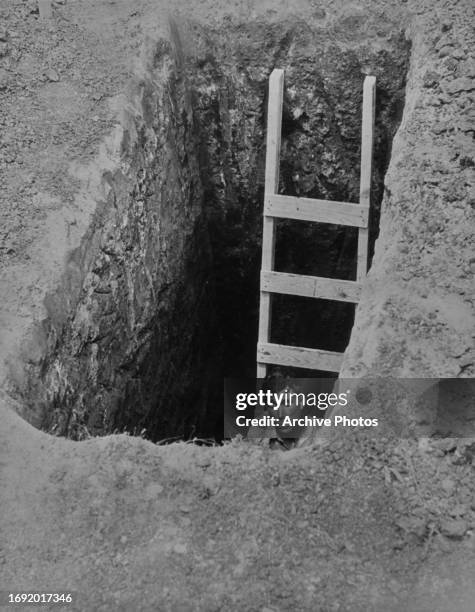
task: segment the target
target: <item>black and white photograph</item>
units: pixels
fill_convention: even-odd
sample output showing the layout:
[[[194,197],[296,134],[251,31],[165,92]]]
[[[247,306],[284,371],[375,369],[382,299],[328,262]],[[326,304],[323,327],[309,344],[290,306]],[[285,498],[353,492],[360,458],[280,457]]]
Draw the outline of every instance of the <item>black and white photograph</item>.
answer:
[[[475,5],[472,0],[0,0],[0,610],[71,612],[475,612]]]

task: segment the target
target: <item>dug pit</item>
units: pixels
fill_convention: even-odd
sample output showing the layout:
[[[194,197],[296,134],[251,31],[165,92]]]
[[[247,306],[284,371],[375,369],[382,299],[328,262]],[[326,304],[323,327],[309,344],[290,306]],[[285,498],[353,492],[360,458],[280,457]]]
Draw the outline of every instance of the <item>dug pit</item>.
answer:
[[[370,257],[378,234],[380,206],[393,137],[402,118],[410,46],[401,30],[388,23],[349,18],[328,27],[324,14],[310,23],[294,18],[283,21],[243,23],[230,19],[215,28],[192,21],[171,21],[170,39],[148,41],[143,50],[141,64],[128,94],[129,102],[123,123],[120,165],[102,176],[107,196],[98,204],[95,216],[79,247],[69,255],[61,286],[46,298],[48,316],[35,329],[35,345],[42,347],[38,357],[26,359],[26,376],[15,384],[28,420],[45,431],[75,439],[111,432],[128,431],[155,440],[196,437],[219,439],[222,435],[222,379],[226,376],[253,376],[255,368],[264,176],[267,88],[269,73],[276,67],[286,70],[280,179],[280,193],[331,200],[358,202],[362,85],[365,73],[377,76],[376,118],[371,202]],[[356,230],[328,225],[282,222],[278,224],[276,267],[281,271],[347,279],[355,279]],[[355,314],[353,305],[284,297],[275,300],[273,341],[343,352],[349,340]]]

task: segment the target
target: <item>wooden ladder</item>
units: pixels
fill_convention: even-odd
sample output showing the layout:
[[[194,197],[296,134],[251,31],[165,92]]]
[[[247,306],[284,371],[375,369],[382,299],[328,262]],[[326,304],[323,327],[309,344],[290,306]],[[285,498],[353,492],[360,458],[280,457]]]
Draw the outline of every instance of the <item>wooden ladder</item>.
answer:
[[[268,364],[288,366],[332,372],[340,372],[343,353],[270,343],[272,294],[276,293],[358,303],[363,279],[367,272],[368,244],[368,221],[369,213],[375,101],[375,76],[366,76],[363,89],[362,132],[360,180],[360,204],[278,195],[284,74],[283,70],[275,69],[270,76],[269,85],[268,116],[263,223],[263,234],[258,342],[257,349],[257,378],[265,378]],[[357,274],[356,281],[352,281],[277,272],[273,270],[275,245],[275,218],[283,218],[358,227]]]

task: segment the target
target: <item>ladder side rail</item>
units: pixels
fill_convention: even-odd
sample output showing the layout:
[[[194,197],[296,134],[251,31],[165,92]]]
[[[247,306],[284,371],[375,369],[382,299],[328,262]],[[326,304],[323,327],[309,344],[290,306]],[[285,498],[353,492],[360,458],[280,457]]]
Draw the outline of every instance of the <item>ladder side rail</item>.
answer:
[[[269,80],[268,114],[267,119],[266,155],[265,178],[265,198],[270,195],[277,194],[279,185],[279,173],[281,138],[283,96],[284,80],[284,70],[274,69]],[[275,238],[275,218],[269,216],[264,213],[263,220],[262,261],[261,270],[272,271],[274,264]],[[260,295],[259,322],[258,339],[259,343],[267,343],[270,339],[272,298],[269,292],[261,290]],[[267,366],[258,359],[257,368],[257,378],[265,378],[267,371]]]
[[[360,204],[368,209],[370,205],[371,177],[372,169],[373,138],[375,111],[375,91],[376,77],[366,75],[363,88],[362,130],[361,153],[360,182]],[[357,261],[357,269],[356,280],[361,283],[365,277],[367,272],[368,256],[368,243],[369,231],[368,227],[365,228],[359,227],[358,232]]]

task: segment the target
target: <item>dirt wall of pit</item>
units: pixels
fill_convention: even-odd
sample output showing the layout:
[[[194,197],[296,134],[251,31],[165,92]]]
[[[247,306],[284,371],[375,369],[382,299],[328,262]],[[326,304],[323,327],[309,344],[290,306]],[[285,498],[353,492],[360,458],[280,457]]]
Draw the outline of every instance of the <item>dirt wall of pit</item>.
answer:
[[[410,68],[406,90],[406,103],[402,123],[393,143],[391,160],[386,177],[379,236],[371,269],[365,284],[352,335],[341,373],[342,377],[369,374],[416,377],[467,377],[474,376],[473,313],[473,251],[475,164],[473,113],[473,98],[475,87],[473,64],[473,31],[468,24],[473,11],[467,4],[460,3],[460,10],[454,15],[438,11],[428,14],[419,9],[409,30],[413,43]]]
[[[79,246],[67,254],[65,270],[57,289],[45,295],[46,318],[36,324],[30,345],[24,351],[26,370],[24,378],[14,381],[17,392],[26,400],[25,417],[50,432],[78,439],[118,428],[137,433],[145,426],[184,435],[207,416],[205,401],[210,373],[204,357],[212,341],[213,295],[209,277],[210,251],[207,229],[203,216],[203,195],[197,163],[197,137],[186,78],[180,70],[179,59],[165,39],[145,44],[132,82],[126,95],[127,105],[121,112],[121,122],[113,136],[116,157],[101,177],[102,198],[96,200],[94,213]],[[150,418],[156,404],[175,407]],[[194,405],[184,402],[191,394],[195,397]]]

